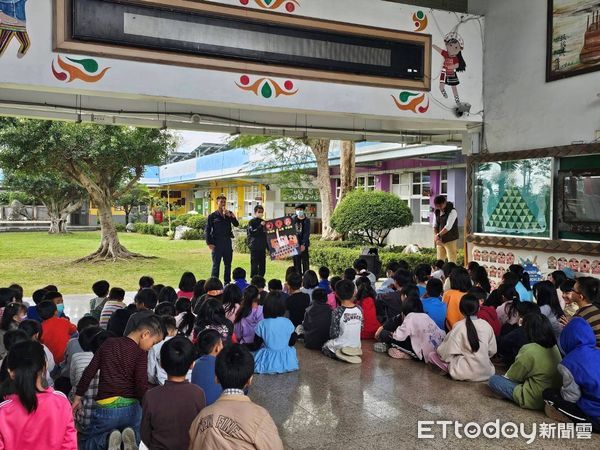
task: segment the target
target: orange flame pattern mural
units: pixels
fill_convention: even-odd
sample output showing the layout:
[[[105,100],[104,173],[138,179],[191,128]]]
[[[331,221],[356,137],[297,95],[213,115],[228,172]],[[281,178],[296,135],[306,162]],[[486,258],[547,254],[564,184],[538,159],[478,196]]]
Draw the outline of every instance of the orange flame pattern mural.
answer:
[[[287,96],[295,95],[298,91],[298,89],[294,89],[294,83],[290,80],[286,80],[281,84],[271,78],[263,77],[252,82],[248,75],[242,75],[236,85],[243,90],[253,92],[255,95],[260,96],[266,99],[276,98],[282,95]]]
[[[110,68],[108,67],[99,72],[99,65],[97,61],[91,58],[77,59],[66,57],[66,61],[58,54],[56,63],[58,68],[55,67],[55,61],[52,62],[52,73],[57,80],[69,83],[77,79],[89,83],[96,83],[102,79]]]
[[[402,91],[397,98],[393,95],[392,97],[396,105],[400,110],[405,111],[411,111],[417,114],[423,114],[428,111],[430,103],[428,98],[425,93],[418,93],[406,91]]]
[[[271,10],[277,10],[283,6],[287,12],[292,13],[297,9],[300,5],[298,0],[253,0],[260,8]],[[247,6],[251,0],[239,0],[242,5]]]

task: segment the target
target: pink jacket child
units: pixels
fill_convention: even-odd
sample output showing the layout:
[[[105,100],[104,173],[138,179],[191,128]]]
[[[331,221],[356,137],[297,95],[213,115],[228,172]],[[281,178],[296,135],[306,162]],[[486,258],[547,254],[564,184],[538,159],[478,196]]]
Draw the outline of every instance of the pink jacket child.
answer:
[[[0,404],[0,450],[77,450],[77,436],[71,406],[65,395],[50,388],[44,388],[42,383],[46,369],[46,360],[43,346],[39,342],[28,341],[14,344],[6,358],[5,362],[12,380],[19,380],[19,382],[10,381],[14,386],[16,393],[5,397],[5,401]]]
[[[0,404],[0,450],[77,450],[77,433],[75,428],[71,406],[65,395],[48,387],[45,391],[36,394],[38,404],[36,410],[29,414],[15,394],[7,396],[5,401]]]
[[[338,305],[337,303],[336,296],[335,292],[332,292],[327,295],[327,303],[333,311],[334,310],[336,309]]]

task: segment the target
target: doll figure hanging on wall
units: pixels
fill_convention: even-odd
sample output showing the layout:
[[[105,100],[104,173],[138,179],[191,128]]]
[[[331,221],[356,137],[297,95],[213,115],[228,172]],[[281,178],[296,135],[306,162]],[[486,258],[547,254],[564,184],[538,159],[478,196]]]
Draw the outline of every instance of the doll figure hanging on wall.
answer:
[[[433,44],[433,48],[441,54],[444,59],[443,66],[440,75],[440,90],[445,99],[449,97],[446,91],[446,85],[451,87],[456,104],[460,104],[460,99],[457,87],[460,83],[457,73],[466,71],[466,63],[463,57],[462,52],[464,48],[464,42],[461,36],[455,32],[450,32],[444,37],[445,50]]]

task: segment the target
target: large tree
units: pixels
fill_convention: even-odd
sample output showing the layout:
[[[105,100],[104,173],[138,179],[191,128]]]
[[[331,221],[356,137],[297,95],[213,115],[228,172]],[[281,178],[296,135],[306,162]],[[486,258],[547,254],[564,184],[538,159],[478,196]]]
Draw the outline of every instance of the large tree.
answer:
[[[138,207],[149,203],[151,195],[147,186],[139,183],[136,183],[127,191],[122,194],[116,201],[116,205],[122,207],[125,213],[125,219],[127,225],[129,222],[130,215],[134,207]]]
[[[78,261],[111,260],[141,256],[130,252],[121,245],[112,218],[112,207],[117,199],[132,188],[141,177],[145,166],[160,163],[175,145],[177,140],[171,135],[158,129],[151,129],[24,119],[12,119],[1,122],[0,131],[0,143],[3,160],[17,170],[28,171],[35,167],[44,167],[64,175],[86,190],[92,203],[98,210],[101,232],[101,242],[97,251]]]
[[[20,170],[15,170],[11,167],[3,164],[3,158],[4,152],[0,152],[0,167],[2,167],[5,178],[3,184],[11,189],[30,195],[45,206],[51,223],[49,229],[49,234],[67,233],[66,224],[69,215],[82,207],[86,193],[79,185],[55,172],[44,170],[39,171],[38,173]]]
[[[276,173],[271,175],[277,183],[287,185],[297,185],[307,178],[318,187],[322,209],[322,240],[333,240],[342,237],[329,225],[334,208],[333,204],[334,194],[331,184],[330,167],[329,162],[331,141],[327,139],[308,138],[302,139],[295,139],[264,136],[242,135],[230,140],[230,145],[236,147],[249,147],[255,145],[263,145],[265,150],[268,154],[256,165],[256,169],[264,173]],[[355,148],[353,142],[343,142],[340,156],[342,163],[341,167],[342,179],[351,181],[342,182],[343,189],[340,196],[340,200],[354,187],[355,169]],[[316,176],[310,167],[312,164],[316,164]]]

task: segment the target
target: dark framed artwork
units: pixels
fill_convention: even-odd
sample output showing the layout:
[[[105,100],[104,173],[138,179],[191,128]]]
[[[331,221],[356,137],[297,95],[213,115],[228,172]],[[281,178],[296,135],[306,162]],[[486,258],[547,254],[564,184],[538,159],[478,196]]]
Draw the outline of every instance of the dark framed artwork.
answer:
[[[548,82],[600,70],[600,3],[596,0],[548,0],[547,60],[546,82]]]

